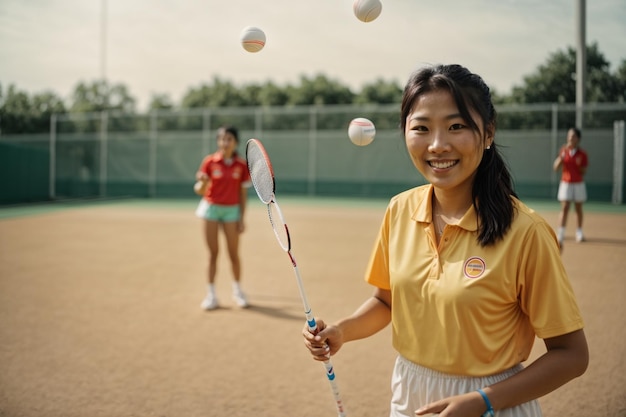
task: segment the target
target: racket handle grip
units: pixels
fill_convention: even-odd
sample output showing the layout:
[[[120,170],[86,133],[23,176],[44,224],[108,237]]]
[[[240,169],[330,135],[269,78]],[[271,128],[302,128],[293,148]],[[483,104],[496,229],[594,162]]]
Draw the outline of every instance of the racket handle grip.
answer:
[[[336,377],[334,372],[334,368],[330,359],[323,362],[326,371],[326,375],[329,381],[331,388],[332,393],[335,400],[338,413],[338,417],[346,417],[344,408],[343,403],[340,396],[338,387],[336,381]],[[317,323],[311,312],[307,310],[306,315],[308,328],[311,333],[315,333],[318,329]]]
[[[346,417],[344,408],[343,403],[340,396],[338,387],[335,379],[335,375],[333,366],[331,360],[323,361],[324,366],[326,369],[326,374],[330,384],[332,393],[335,400],[338,414],[339,417]]]
[[[311,333],[315,333],[318,329],[317,324],[315,318],[307,314],[307,325]]]

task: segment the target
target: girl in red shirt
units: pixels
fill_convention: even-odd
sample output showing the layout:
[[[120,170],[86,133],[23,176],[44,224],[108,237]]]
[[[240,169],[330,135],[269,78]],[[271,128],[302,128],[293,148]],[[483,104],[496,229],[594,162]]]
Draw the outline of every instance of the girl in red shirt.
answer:
[[[583,203],[587,200],[586,186],[583,178],[586,172],[588,164],[588,158],[586,152],[579,147],[579,143],[581,138],[581,131],[577,128],[573,127],[568,130],[567,137],[567,143],[561,148],[558,156],[553,163],[553,169],[557,171],[562,168],[561,180],[559,186],[557,198],[561,203],[561,210],[559,216],[559,227],[557,231],[557,237],[561,248],[563,243],[568,214],[570,207],[570,203],[574,202],[577,218],[576,241],[580,242],[584,241],[584,235],[582,230],[583,220]]]
[[[226,238],[227,246],[233,278],[233,298],[239,307],[248,307],[248,302],[240,287],[241,273],[241,265],[239,255],[239,234],[244,231],[244,215],[247,198],[247,189],[251,184],[250,177],[246,161],[238,156],[236,149],[239,142],[237,129],[231,126],[222,126],[217,131],[217,152],[204,158],[196,174],[196,180],[205,183],[205,191],[196,211],[196,216],[203,219],[204,234],[209,253],[208,278],[208,292],[201,304],[202,309],[211,310],[219,306],[214,285],[217,269],[218,247],[218,231],[220,227]]]

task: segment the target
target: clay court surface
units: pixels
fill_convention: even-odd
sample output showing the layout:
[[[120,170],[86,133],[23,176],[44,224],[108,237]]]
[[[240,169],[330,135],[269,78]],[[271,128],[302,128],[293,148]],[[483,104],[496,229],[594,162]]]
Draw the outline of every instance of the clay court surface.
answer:
[[[199,219],[194,217],[195,201],[156,201],[144,200],[0,208],[0,417],[184,417],[207,416],[308,417],[337,416],[323,366],[310,358],[302,343],[303,310],[291,264],[274,239],[263,205],[251,199],[246,231],[242,238],[243,282],[252,306],[247,309],[236,308],[230,298],[230,276],[224,245],[217,284],[222,309],[205,313],[199,306],[205,292],[206,257]],[[577,244],[573,241],[573,212],[563,257],[584,315],[591,356],[588,373],[540,400],[546,417],[626,417],[626,210],[590,206],[586,212],[587,243]],[[280,203],[292,231],[294,250],[313,312],[330,322],[353,311],[372,291],[362,277],[386,202],[286,199]],[[388,416],[389,382],[394,356],[388,328],[374,337],[346,345],[333,361],[347,415],[363,417]],[[544,204],[536,207],[554,226],[558,214],[555,204]],[[538,341],[532,357],[541,354],[543,345]]]

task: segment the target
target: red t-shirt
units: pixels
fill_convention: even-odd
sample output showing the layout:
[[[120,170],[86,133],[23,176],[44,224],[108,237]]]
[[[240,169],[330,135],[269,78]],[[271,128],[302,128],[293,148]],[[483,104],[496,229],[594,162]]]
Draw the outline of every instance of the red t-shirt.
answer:
[[[588,167],[588,158],[586,152],[580,148],[577,148],[575,152],[572,154],[567,146],[563,146],[560,151],[562,162],[562,173],[561,180],[570,183],[578,183],[583,182],[583,175],[580,169]]]
[[[236,155],[227,161],[221,153],[218,152],[205,157],[200,166],[199,171],[207,174],[210,179],[204,198],[211,203],[223,205],[235,205],[240,203],[240,192],[242,187],[250,186],[250,176],[246,161]]]

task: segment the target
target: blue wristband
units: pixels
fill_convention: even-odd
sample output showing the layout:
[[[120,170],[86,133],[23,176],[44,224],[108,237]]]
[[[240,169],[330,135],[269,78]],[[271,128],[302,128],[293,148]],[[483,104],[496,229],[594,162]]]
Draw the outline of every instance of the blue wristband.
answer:
[[[495,416],[493,407],[492,406],[489,399],[486,394],[482,389],[478,389],[477,392],[479,392],[483,399],[487,407],[487,410],[483,413],[481,417],[493,417]]]

